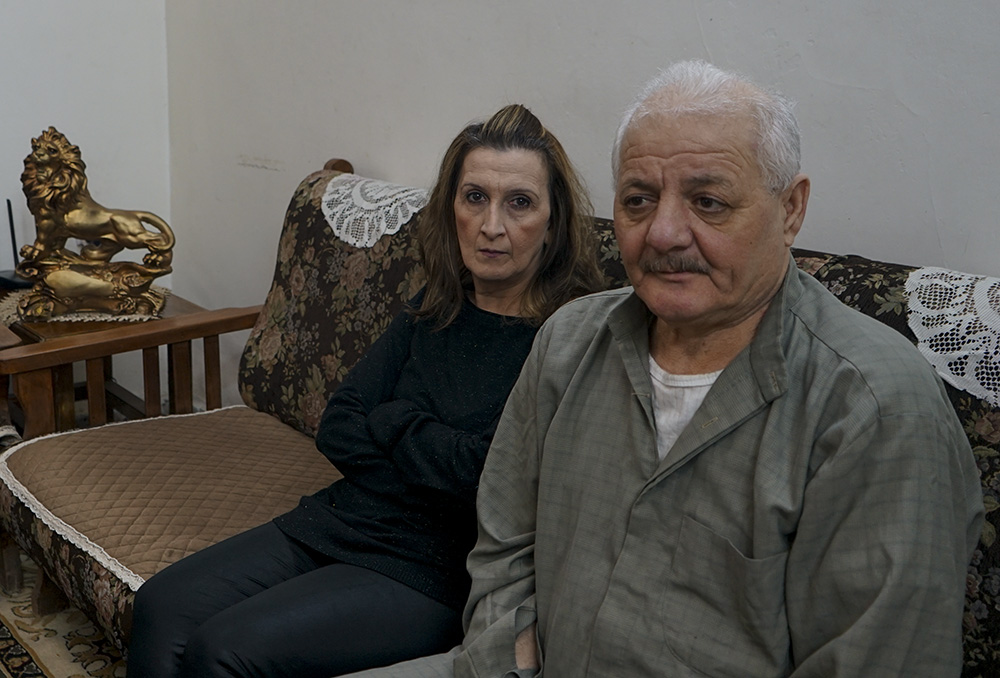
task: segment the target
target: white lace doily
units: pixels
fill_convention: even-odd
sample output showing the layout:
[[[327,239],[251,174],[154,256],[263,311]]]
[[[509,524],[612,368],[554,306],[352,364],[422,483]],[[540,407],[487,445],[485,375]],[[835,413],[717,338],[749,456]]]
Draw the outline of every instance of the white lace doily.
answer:
[[[393,184],[352,174],[341,174],[330,180],[322,200],[322,211],[335,235],[340,239],[355,247],[371,248],[383,235],[397,233],[427,201],[427,194],[425,190]]]
[[[908,323],[918,340],[918,348],[945,381],[996,406],[1000,406],[1000,279],[973,275],[939,268],[927,267],[912,271],[906,282],[909,307]]]

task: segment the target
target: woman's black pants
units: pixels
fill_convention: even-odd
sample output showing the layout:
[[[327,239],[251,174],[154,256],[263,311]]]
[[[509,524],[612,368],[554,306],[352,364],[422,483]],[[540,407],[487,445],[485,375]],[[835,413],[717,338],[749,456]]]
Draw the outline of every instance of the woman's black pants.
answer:
[[[127,665],[128,678],[221,677],[266,677],[326,678],[448,650],[461,641],[461,613],[394,580],[366,569],[333,561],[293,541],[271,522],[219,543],[176,562],[145,582],[136,594]]]

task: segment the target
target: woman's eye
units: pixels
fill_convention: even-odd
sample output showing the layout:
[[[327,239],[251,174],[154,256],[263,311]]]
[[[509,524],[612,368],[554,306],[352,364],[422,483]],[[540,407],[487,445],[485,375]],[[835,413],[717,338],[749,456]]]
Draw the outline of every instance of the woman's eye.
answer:
[[[524,196],[515,196],[509,203],[514,207],[520,209],[525,209],[531,206],[531,200]]]
[[[480,203],[486,201],[486,196],[482,192],[478,191],[469,191],[466,196],[467,201],[471,203]]]

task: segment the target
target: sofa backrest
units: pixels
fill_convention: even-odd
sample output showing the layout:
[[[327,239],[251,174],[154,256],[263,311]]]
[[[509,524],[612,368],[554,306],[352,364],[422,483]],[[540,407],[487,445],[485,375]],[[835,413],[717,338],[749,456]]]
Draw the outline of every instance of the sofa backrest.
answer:
[[[400,226],[398,232],[381,236],[369,247],[351,245],[335,235],[322,205],[329,183],[341,173],[324,169],[305,178],[296,189],[287,209],[281,233],[272,284],[257,322],[251,332],[240,361],[239,386],[243,401],[250,407],[270,414],[308,435],[315,435],[325,403],[346,374],[424,282],[412,235],[415,217]],[[627,282],[609,219],[595,219],[595,231],[598,235],[601,260],[611,285],[620,286]]]
[[[334,236],[321,205],[328,183],[339,173],[325,170],[310,175],[297,188],[288,207],[280,239],[273,282],[260,317],[247,342],[240,364],[240,389],[246,405],[275,416],[302,432],[314,435],[327,400],[342,378],[424,282],[412,237],[412,218],[394,234],[378,238],[371,247],[355,247]],[[996,539],[996,510],[1000,505],[1000,408],[948,383],[947,392],[974,450],[981,472],[987,516],[983,535],[969,569],[965,619],[965,676],[1000,676],[1000,544]],[[797,265],[820,281],[842,302],[885,323],[917,343],[907,321],[908,299],[906,280],[915,267],[872,260],[860,256],[793,250]],[[594,219],[601,263],[612,287],[628,284],[609,219]]]
[[[408,222],[394,235],[385,235],[371,247],[355,247],[335,236],[323,212],[322,200],[329,182],[341,173],[324,169],[305,178],[294,192],[284,219],[272,284],[256,326],[252,329],[240,361],[239,386],[243,401],[250,407],[270,414],[304,433],[314,436],[326,402],[346,374],[423,283]]]

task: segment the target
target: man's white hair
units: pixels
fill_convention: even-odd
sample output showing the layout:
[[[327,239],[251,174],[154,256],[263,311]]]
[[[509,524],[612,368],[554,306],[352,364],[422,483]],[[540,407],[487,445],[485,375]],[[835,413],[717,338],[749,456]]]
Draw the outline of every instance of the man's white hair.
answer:
[[[675,63],[647,82],[622,117],[612,151],[613,177],[616,187],[620,170],[622,145],[626,133],[643,118],[654,114],[670,116],[693,115],[749,115],[756,127],[757,142],[755,155],[767,187],[772,193],[778,194],[790,185],[800,168],[800,140],[798,124],[793,113],[793,102],[776,92],[764,89],[742,75],[724,71],[704,61],[694,60]]]

